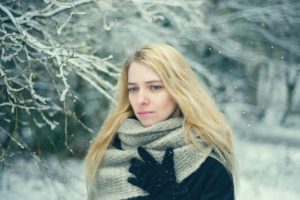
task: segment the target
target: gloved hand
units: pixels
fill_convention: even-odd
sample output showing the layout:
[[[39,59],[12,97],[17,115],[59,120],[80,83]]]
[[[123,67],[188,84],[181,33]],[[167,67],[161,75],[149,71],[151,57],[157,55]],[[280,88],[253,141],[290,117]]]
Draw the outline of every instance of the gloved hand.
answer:
[[[134,185],[139,187],[150,194],[148,196],[131,198],[134,199],[154,199],[150,197],[155,197],[155,199],[160,199],[160,197],[170,199],[176,199],[185,194],[188,190],[176,182],[176,178],[174,166],[173,153],[173,149],[169,148],[165,151],[165,155],[161,164],[156,161],[143,147],[139,147],[138,152],[140,156],[143,160],[141,160],[134,158],[130,161],[131,165],[128,171],[136,176],[136,178],[132,177],[128,178],[128,182]]]

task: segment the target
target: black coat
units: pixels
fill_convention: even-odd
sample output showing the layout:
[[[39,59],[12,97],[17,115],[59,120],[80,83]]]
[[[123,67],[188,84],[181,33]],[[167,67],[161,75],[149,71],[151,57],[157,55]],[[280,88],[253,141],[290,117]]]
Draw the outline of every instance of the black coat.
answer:
[[[228,173],[224,166],[218,161],[212,157],[208,157],[201,165],[197,170],[184,180],[181,184],[185,185],[189,190],[186,196],[181,199],[192,200],[234,200],[234,190],[233,181],[231,177]]]
[[[162,164],[155,162],[155,159],[144,149],[140,147],[139,152],[140,156],[145,160],[141,161],[137,159],[132,160],[129,170],[136,178],[129,178],[128,182],[144,190],[150,195],[131,198],[130,200],[167,200],[171,199],[178,200],[234,200],[234,184],[231,176],[220,162],[210,156],[201,164],[197,170],[186,178],[180,183],[176,183],[176,178],[174,169],[173,154],[172,149],[167,150]],[[120,141],[117,137],[113,144],[117,149],[122,149]]]

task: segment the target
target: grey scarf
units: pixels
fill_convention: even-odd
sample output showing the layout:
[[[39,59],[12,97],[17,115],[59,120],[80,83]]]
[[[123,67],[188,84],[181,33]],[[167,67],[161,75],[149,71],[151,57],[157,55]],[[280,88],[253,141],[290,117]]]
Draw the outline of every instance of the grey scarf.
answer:
[[[96,174],[96,181],[88,193],[88,200],[117,200],[126,199],[137,196],[143,196],[148,194],[138,187],[128,183],[127,178],[134,176],[128,171],[130,164],[130,160],[133,158],[139,158],[137,151],[137,147],[140,146],[144,147],[157,161],[161,162],[165,153],[166,148],[171,147],[174,149],[174,162],[177,181],[179,183],[199,168],[202,163],[211,153],[211,147],[207,147],[200,152],[195,149],[192,145],[188,145],[184,142],[183,129],[183,118],[171,118],[165,121],[156,124],[149,127],[145,127],[137,120],[128,118],[124,121],[119,128],[117,133],[120,140],[121,140],[122,150],[118,149],[111,145],[107,150]]]

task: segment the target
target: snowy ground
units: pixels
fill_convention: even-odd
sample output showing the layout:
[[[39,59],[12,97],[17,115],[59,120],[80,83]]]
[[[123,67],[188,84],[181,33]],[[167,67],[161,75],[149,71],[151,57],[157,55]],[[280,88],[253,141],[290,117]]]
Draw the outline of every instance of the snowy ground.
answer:
[[[300,193],[300,148],[296,146],[288,146],[285,144],[275,144],[258,142],[254,140],[243,139],[236,137],[236,146],[240,172],[239,200],[280,200],[284,199],[291,200],[295,200],[299,199]],[[21,159],[16,161],[9,167],[1,168],[0,181],[0,200],[54,200],[58,199],[63,200],[84,200],[86,195],[84,181],[84,168],[82,160],[66,160],[60,161],[56,158],[52,157],[45,161],[41,161],[34,159],[28,161]]]
[[[0,180],[0,200],[66,200],[80,200],[85,199],[86,196],[84,178],[84,166],[82,161],[77,159],[60,161],[56,157],[52,157],[42,161],[36,160],[38,159],[26,160],[20,159],[13,163],[9,168],[5,168],[1,171]]]
[[[300,178],[300,147],[288,146],[284,144],[270,144],[255,142],[254,141],[250,142],[241,140],[237,140],[236,144],[237,148],[237,154],[239,163],[240,177],[240,185],[238,197],[239,200],[280,200],[284,199],[289,200],[299,200],[300,192],[300,186],[299,182]]]

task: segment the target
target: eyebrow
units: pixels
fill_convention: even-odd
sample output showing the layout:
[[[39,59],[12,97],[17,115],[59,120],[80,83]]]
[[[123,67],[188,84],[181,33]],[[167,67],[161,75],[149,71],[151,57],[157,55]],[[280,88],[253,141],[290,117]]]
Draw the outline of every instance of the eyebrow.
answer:
[[[149,80],[151,81],[146,81],[145,84],[149,84],[159,82],[160,83],[163,81],[157,80]],[[128,82],[128,85],[136,85],[136,83],[132,82]]]

